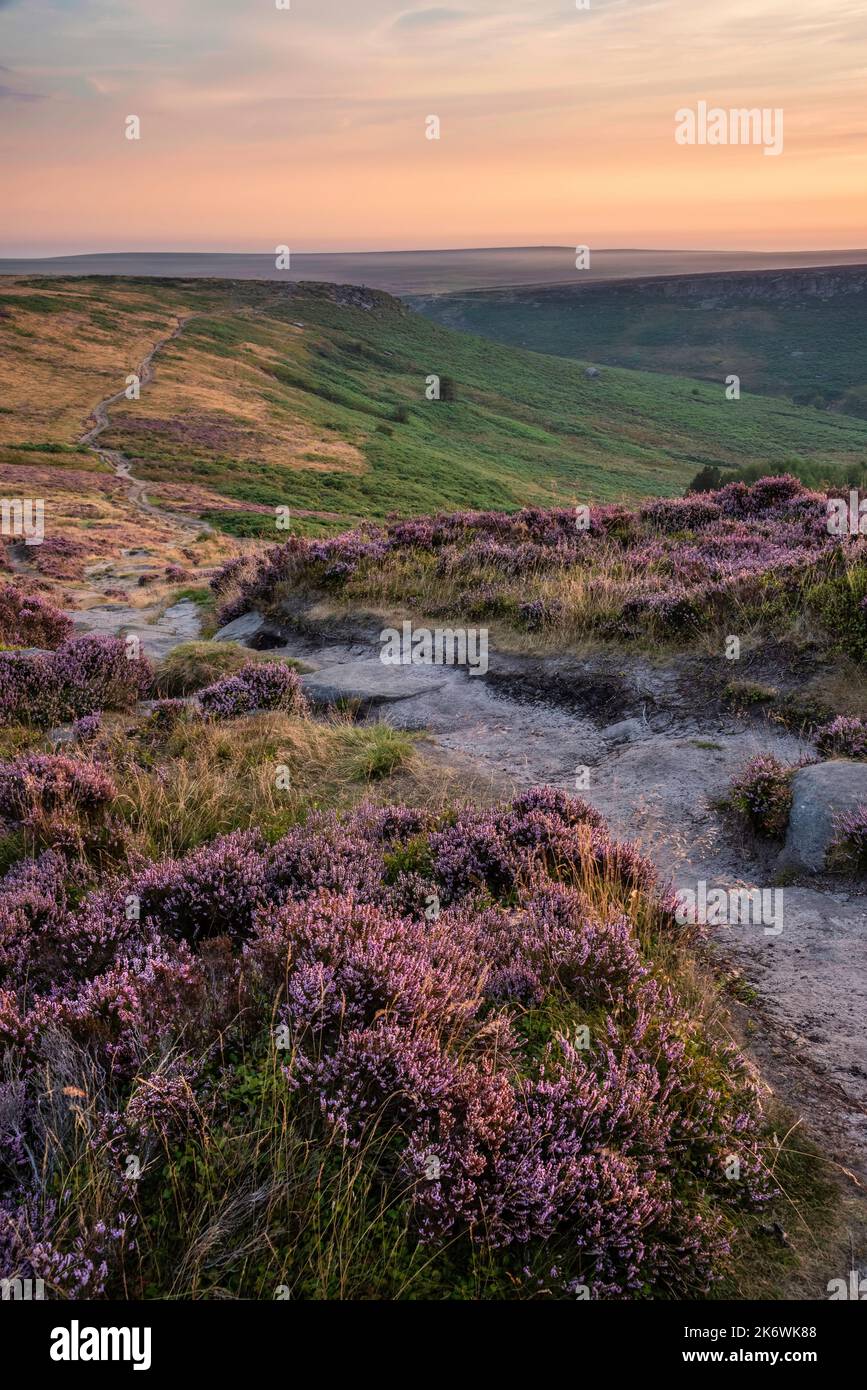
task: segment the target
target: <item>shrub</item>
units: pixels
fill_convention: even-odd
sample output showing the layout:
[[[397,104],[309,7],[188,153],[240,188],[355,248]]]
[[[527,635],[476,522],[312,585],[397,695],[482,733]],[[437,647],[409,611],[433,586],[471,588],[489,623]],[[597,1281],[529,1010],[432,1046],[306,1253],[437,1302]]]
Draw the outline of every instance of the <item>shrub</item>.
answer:
[[[53,649],[67,639],[72,631],[72,621],[67,615],[38,596],[27,594],[13,584],[0,585],[0,645],[12,647],[35,647]]]
[[[107,773],[93,764],[77,761],[64,755],[31,753],[7,763],[0,763],[0,816],[12,821],[25,821],[36,811],[65,810],[90,817],[101,812],[116,798],[116,788]]]
[[[72,728],[73,739],[77,742],[91,742],[99,735],[102,725],[102,716],[100,712],[96,712],[84,716],[74,721]]]
[[[440,376],[440,392],[439,399],[443,401],[454,402],[458,399],[457,385],[453,378],[447,375]]]
[[[291,1185],[294,1202],[307,1169],[314,1175],[311,1209],[298,1209],[299,1227],[314,1223],[317,1241],[332,1241],[328,1175],[333,1165],[353,1204],[366,1182],[382,1197],[371,1240],[405,1228],[426,1262],[460,1272],[491,1264],[514,1294],[544,1287],[563,1298],[585,1283],[595,1297],[689,1296],[708,1288],[726,1255],[728,1219],[738,1206],[765,1198],[757,1089],[743,1061],[729,1045],[712,1041],[644,956],[641,933],[649,912],[676,931],[653,871],[628,848],[611,841],[593,808],[552,789],[532,789],[503,807],[438,816],[398,806],[312,816],[268,849],[257,832],[230,834],[183,858],[151,865],[102,890],[67,900],[59,860],[45,856],[0,884],[0,1034],[26,1090],[14,1094],[15,1125],[0,1125],[0,1173],[21,1268],[46,1244],[68,1256],[92,1229],[65,1196],[37,1233],[22,1194],[28,1152],[52,1147],[57,1172],[71,1171],[62,1143],[91,1146],[78,1193],[96,1189],[102,1218],[114,1230],[125,1197],[119,1162],[159,1135],[160,1176],[137,1184],[136,1199],[152,1234],[169,1221],[171,1274],[200,1247],[204,1204],[209,1213],[208,1269],[218,1257],[220,1289],[243,1293],[259,1261],[294,1260],[294,1240],[275,1254],[269,1213],[248,1197]],[[106,1296],[155,1286],[152,1238],[104,1270]],[[70,1093],[77,1097],[74,1124],[49,1106]],[[195,1150],[198,1115],[209,1119],[206,1146]],[[726,1177],[732,1154],[740,1159],[740,1183]],[[281,1144],[301,1136],[298,1164]],[[274,1108],[260,1109],[264,1076]]]
[[[867,870],[867,805],[860,805],[852,812],[842,815],[836,823],[833,849],[838,858],[850,861],[860,870]]]
[[[185,717],[189,714],[191,708],[187,701],[180,699],[161,699],[154,702],[148,717],[148,724],[150,728],[161,732],[171,730]]]
[[[41,726],[78,718],[106,709],[128,709],[149,691],[153,670],[145,658],[130,659],[124,640],[101,634],[88,634],[67,640],[54,652],[0,652],[0,719],[10,722],[31,723]]]
[[[284,664],[277,662],[264,662],[246,665],[235,675],[227,677],[199,691],[198,702],[203,713],[214,718],[232,718],[259,710],[281,710],[287,713],[298,715],[306,713],[307,703],[296,672]]]
[[[729,794],[729,802],[755,832],[773,838],[780,838],[785,835],[792,803],[791,776],[795,767],[787,767],[771,755],[759,755],[750,761],[739,775],[732,781]]]
[[[556,600],[542,598],[526,602],[522,602],[519,607],[519,613],[525,625],[529,631],[538,631],[557,621],[563,615],[563,605]]]
[[[867,564],[862,560],[860,564],[838,575],[833,575],[810,587],[807,593],[808,602],[833,640],[835,648],[857,661],[867,660]]]
[[[771,703],[777,699],[779,693],[777,689],[758,682],[743,680],[734,680],[727,683],[722,692],[722,700],[729,707],[737,711],[746,710],[758,705]]]
[[[687,489],[687,495],[716,491],[720,488],[722,481],[722,475],[719,467],[711,465],[705,465],[695,476]]]
[[[241,565],[233,560],[213,581],[224,607],[221,618],[271,604],[289,589],[353,591],[353,596],[404,601],[407,594],[426,611],[439,604],[467,607],[467,596],[485,595],[480,609],[539,630],[556,618],[572,637],[659,638],[680,643],[711,626],[730,632],[735,618],[777,635],[787,635],[805,614],[826,646],[836,643],[857,659],[867,658],[867,568],[862,547],[829,535],[825,493],[810,491],[791,475],[763,477],[750,485],[739,480],[710,491],[651,501],[629,511],[617,503],[591,507],[588,526],[577,528],[574,509],[528,507],[514,513],[465,511],[431,517],[395,519],[319,540],[296,537]]]
[[[115,785],[105,771],[92,763],[78,761],[65,755],[31,753],[7,763],[0,763],[0,823],[15,829],[21,838],[14,859],[25,853],[37,853],[43,849],[57,850],[74,861],[97,857],[107,852],[115,855],[123,845],[112,813],[116,795]]]
[[[831,722],[818,729],[815,735],[815,743],[818,751],[825,757],[837,757],[858,760],[867,759],[867,721],[843,716],[838,716]]]

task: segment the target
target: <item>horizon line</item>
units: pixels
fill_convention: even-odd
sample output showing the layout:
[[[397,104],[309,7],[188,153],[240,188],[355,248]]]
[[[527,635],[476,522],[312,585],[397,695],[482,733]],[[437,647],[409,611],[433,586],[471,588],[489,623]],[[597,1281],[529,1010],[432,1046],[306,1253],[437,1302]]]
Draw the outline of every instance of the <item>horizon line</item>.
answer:
[[[713,255],[743,255],[769,257],[784,255],[830,255],[867,254],[867,246],[831,247],[809,247],[765,249],[713,247],[709,248],[628,246],[591,247],[591,254],[665,254],[690,256]],[[573,251],[569,243],[521,244],[450,247],[404,247],[385,250],[300,251],[290,253],[298,257],[376,257],[410,255],[461,255],[471,253],[482,253],[544,251]],[[211,249],[185,250],[177,249],[145,249],[108,250],[59,252],[48,255],[29,253],[0,255],[0,263],[7,261],[44,261],[137,256],[207,256],[242,257],[259,256],[267,260],[273,259],[273,252],[256,250],[230,251]]]

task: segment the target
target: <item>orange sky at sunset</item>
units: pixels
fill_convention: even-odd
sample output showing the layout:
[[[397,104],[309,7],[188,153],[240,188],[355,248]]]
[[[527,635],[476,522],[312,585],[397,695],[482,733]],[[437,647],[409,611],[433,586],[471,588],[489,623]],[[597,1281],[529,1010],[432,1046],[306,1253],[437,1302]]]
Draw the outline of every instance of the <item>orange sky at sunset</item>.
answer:
[[[13,256],[130,249],[267,251],[284,242],[294,251],[546,244],[784,249],[862,246],[867,218],[867,17],[860,3],[817,4],[807,0],[594,0],[582,11],[570,0],[456,0],[453,6],[299,0],[279,11],[272,0],[56,0],[0,0],[0,159],[4,168],[0,254]],[[773,160],[756,147],[677,146],[673,113],[702,100],[719,106],[782,107],[785,121],[785,151]],[[131,113],[141,118],[141,140],[126,140],[123,121]],[[441,140],[425,139],[425,117],[441,118]]]

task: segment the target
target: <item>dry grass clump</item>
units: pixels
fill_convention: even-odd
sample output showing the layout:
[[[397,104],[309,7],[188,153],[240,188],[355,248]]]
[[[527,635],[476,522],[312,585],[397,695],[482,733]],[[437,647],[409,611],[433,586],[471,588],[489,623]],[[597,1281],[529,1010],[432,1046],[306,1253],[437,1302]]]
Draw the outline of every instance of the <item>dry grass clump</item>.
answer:
[[[414,787],[417,801],[443,796],[444,774],[434,775],[424,771],[414,736],[384,724],[356,725],[345,715],[321,721],[274,712],[252,715],[221,724],[190,717],[179,722],[153,757],[144,763],[119,739],[115,749],[124,770],[118,772],[118,810],[133,833],[136,845],[147,857],[177,856],[231,830],[258,828],[271,840],[302,819],[311,807],[349,806],[371,790],[371,784],[388,782],[388,799],[398,794],[394,780],[398,778],[401,797]]]
[[[184,643],[176,647],[160,662],[155,679],[155,690],[159,696],[182,697],[193,693],[225,676],[234,674],[253,661],[275,659],[270,652],[255,652],[235,642],[219,642],[204,640]],[[301,664],[291,658],[277,657],[280,661],[297,669]]]

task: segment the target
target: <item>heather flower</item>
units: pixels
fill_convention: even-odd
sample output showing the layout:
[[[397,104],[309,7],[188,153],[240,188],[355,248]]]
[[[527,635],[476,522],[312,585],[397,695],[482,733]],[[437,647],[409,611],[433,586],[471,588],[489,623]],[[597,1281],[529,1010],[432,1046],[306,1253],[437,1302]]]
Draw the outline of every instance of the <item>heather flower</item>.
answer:
[[[760,609],[769,597],[790,593],[799,599],[808,580],[815,615],[836,633],[840,622],[824,613],[815,578],[838,575],[841,566],[858,566],[860,551],[850,549],[842,559],[839,543],[827,533],[826,498],[786,476],[762,478],[756,484],[733,483],[712,492],[650,502],[633,511],[611,504],[591,508],[588,528],[578,530],[572,509],[525,508],[515,513],[465,511],[431,517],[389,520],[384,527],[365,527],[319,541],[295,537],[257,559],[229,563],[218,583],[227,605],[222,620],[256,606],[266,606],[291,588],[341,587],[371,578],[393,561],[405,566],[412,584],[412,560],[425,558],[420,573],[431,570],[450,577],[461,595],[461,607],[477,615],[503,612],[535,631],[570,615],[555,595],[532,590],[545,579],[581,569],[586,591],[579,622],[586,628],[622,638],[649,634],[682,641],[699,626],[747,608]],[[859,650],[863,632],[853,632],[853,650]]]
[[[100,711],[84,716],[74,721],[72,728],[73,739],[77,742],[91,742],[99,735],[102,723],[102,717]]]
[[[771,755],[759,755],[750,761],[740,774],[732,781],[729,794],[731,804],[754,830],[761,834],[778,838],[785,835],[792,803],[791,775],[795,767],[787,767]]]
[[[257,831],[238,831],[218,838],[180,860],[169,860],[151,866],[131,880],[130,891],[140,903],[141,920],[154,930],[167,936],[193,941],[206,937],[226,934],[234,939],[243,938],[251,928],[256,908],[265,902],[266,864],[263,841]]]
[[[72,1300],[97,1298],[104,1294],[111,1266],[122,1259],[124,1247],[133,1245],[131,1235],[137,1219],[129,1213],[118,1211],[110,1225],[99,1221],[91,1227],[78,1233],[67,1248],[57,1245],[57,1231],[61,1224],[61,1209],[55,1200],[41,1198],[39,1193],[20,1187],[16,1192],[0,1199],[0,1266],[4,1278],[42,1280],[49,1295]]]
[[[68,870],[62,855],[52,850],[46,850],[35,859],[26,859],[14,866],[0,881],[0,989],[7,981],[20,982],[35,979],[47,960],[49,980],[55,963],[48,934],[66,918]]]
[[[72,620],[65,614],[37,595],[29,594],[12,584],[0,585],[0,645],[11,647],[55,648],[68,638],[72,630]]]
[[[200,691],[197,698],[202,712],[211,717],[224,719],[231,718],[261,710],[281,710],[294,715],[304,714],[308,707],[296,671],[282,663],[251,663],[236,674],[222,679]]]
[[[86,634],[64,643],[57,651],[53,665],[61,699],[75,715],[87,714],[99,709],[127,709],[148,693],[153,675],[151,664],[143,657],[132,658],[123,640],[102,634]]]
[[[116,789],[109,775],[95,764],[78,761],[65,755],[29,753],[10,762],[0,763],[0,817],[10,821],[28,823],[36,816],[58,811],[89,817],[102,814],[116,797]]]
[[[826,757],[838,757],[859,760],[867,759],[867,721],[838,715],[834,720],[818,729],[814,737],[815,744],[819,753]]]
[[[101,634],[88,634],[65,641],[55,652],[0,652],[0,720],[44,725],[71,720],[104,709],[128,709],[148,691],[152,675],[150,664],[145,658],[130,660],[123,640]]]
[[[354,833],[352,824],[343,824],[331,815],[313,813],[304,826],[293,828],[274,845],[267,855],[266,881],[270,897],[278,901],[311,893],[321,888],[350,895],[362,901],[375,902],[381,892],[385,866],[382,848]]]
[[[860,805],[854,810],[839,817],[836,823],[834,843],[832,847],[837,857],[851,862],[861,870],[867,869],[867,805]]]
[[[180,698],[167,698],[156,700],[151,707],[148,718],[149,725],[156,731],[167,731],[173,728],[189,713],[192,706],[188,701]]]
[[[316,1138],[333,1136],[372,1171],[377,1187],[407,1207],[418,1238],[430,1246],[472,1244],[515,1253],[532,1280],[586,1279],[597,1297],[643,1296],[649,1288],[686,1296],[708,1287],[726,1250],[726,1208],[763,1197],[756,1088],[737,1052],[711,1043],[655,975],[636,928],[635,907],[668,911],[649,864],[610,838],[596,810],[556,788],[533,788],[502,806],[441,816],[404,807],[361,806],[346,816],[317,813],[269,848],[256,832],[235,832],[180,859],[145,866],[87,893],[56,854],[19,866],[0,882],[0,1039],[18,1067],[0,1087],[0,1142],[7,1172],[18,1173],[43,1100],[39,1087],[59,1038],[95,1080],[87,1096],[88,1143],[117,1176],[117,1201],[124,1200],[123,1152],[149,1154],[188,1135],[223,1103],[239,1041],[257,1045],[279,1025],[281,1072],[294,1113]],[[18,1269],[50,1269],[57,1289],[107,1290],[127,1237],[121,1220],[59,1240],[56,1213],[15,1191],[0,1203],[0,1249]],[[734,1152],[742,1162],[743,1183],[726,1180],[724,1162]]]

